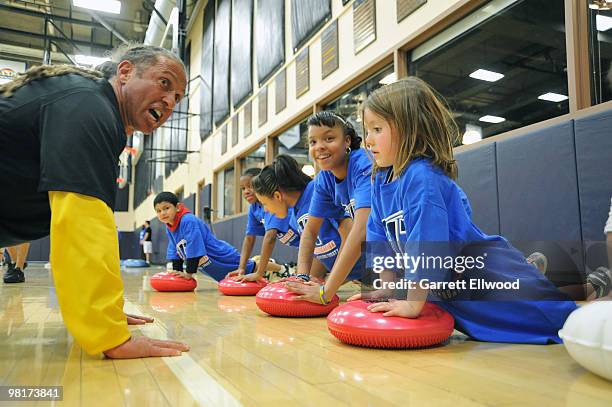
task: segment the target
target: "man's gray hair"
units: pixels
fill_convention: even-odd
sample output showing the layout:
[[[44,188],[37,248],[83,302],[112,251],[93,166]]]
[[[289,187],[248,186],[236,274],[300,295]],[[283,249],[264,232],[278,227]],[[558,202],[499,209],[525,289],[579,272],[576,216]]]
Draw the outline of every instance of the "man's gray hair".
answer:
[[[116,64],[118,64],[122,61],[126,60],[139,67],[140,68],[146,68],[158,62],[160,57],[166,58],[179,64],[186,72],[186,68],[182,60],[174,53],[164,48],[150,45],[146,45],[138,43],[128,43],[119,46],[109,53],[110,60]]]

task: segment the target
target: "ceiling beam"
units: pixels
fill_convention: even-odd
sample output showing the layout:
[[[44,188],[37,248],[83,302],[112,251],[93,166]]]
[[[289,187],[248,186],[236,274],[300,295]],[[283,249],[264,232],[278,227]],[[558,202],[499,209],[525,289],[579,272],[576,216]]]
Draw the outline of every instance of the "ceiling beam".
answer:
[[[0,4],[0,11],[7,11],[40,18],[44,20],[46,17],[50,18],[55,21],[60,21],[80,25],[91,27],[104,29],[104,26],[97,22],[78,19],[62,16],[46,13],[39,12],[27,9],[9,6]]]
[[[71,41],[74,45],[97,48],[104,51],[112,49],[110,45],[91,42],[78,40],[68,40],[62,37],[48,35],[47,38],[54,41],[64,43],[70,44]],[[18,30],[2,27],[0,27],[0,33],[4,32],[9,34],[20,35],[32,38],[43,40],[45,39],[45,35],[41,34],[34,33]]]

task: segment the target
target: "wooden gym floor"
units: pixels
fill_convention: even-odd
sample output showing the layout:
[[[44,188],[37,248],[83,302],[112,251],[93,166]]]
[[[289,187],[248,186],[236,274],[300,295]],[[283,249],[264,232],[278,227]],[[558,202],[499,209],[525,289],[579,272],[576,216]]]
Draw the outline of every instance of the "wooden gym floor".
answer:
[[[49,271],[36,264],[26,269],[26,284],[0,285],[0,386],[64,386],[63,402],[53,404],[72,406],[196,406],[364,406],[612,406],[612,384],[584,370],[569,357],[562,345],[536,346],[472,342],[457,332],[445,346],[421,350],[399,351],[363,349],[342,344],[328,333],[325,318],[305,319],[285,319],[269,317],[258,310],[253,297],[223,297],[217,292],[215,283],[200,275],[197,293],[157,293],[143,289],[143,278],[161,270],[156,268],[123,270],[127,311],[155,317],[155,323],[133,328],[134,334],[181,340],[191,345],[191,351],[180,357],[127,360],[111,360],[86,355],[69,335],[63,325]],[[343,299],[356,290],[350,284],[340,292]],[[35,404],[21,401],[11,405],[22,406]],[[35,405],[48,405],[52,402],[39,402]]]

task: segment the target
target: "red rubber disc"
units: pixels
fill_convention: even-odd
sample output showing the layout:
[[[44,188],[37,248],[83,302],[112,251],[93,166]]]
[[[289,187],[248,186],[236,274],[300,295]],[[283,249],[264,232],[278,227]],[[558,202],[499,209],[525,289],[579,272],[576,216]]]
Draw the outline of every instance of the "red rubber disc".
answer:
[[[232,296],[252,296],[257,294],[261,289],[265,287],[268,283],[266,279],[262,279],[254,282],[249,281],[243,282],[238,282],[231,278],[225,278],[218,283],[218,288],[221,293],[225,295]]]
[[[414,348],[430,346],[443,342],[450,337],[454,328],[454,319],[450,314],[438,306],[430,303],[425,304],[419,318],[413,319],[398,317],[385,317],[380,313],[369,312],[366,308],[370,303],[359,300],[345,303],[333,310],[327,318],[329,332],[342,342],[359,346],[377,348]]]
[[[158,291],[165,292],[173,292],[194,291],[197,285],[196,279],[187,279],[177,276],[171,274],[166,272],[161,272],[152,276],[150,280],[151,287]]]
[[[301,300],[297,301],[291,299],[299,294],[297,294],[289,291],[285,286],[284,282],[270,284],[258,292],[256,298],[256,304],[262,311],[273,316],[292,317],[311,317],[328,315],[339,303],[339,299],[336,294],[328,305],[323,305]]]

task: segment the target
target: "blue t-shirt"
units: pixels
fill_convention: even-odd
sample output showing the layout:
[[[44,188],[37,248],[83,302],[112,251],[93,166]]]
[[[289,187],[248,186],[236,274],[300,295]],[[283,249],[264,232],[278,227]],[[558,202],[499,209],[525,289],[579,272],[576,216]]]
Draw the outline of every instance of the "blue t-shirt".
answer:
[[[265,211],[262,205],[258,202],[250,205],[247,220],[246,235],[257,236],[264,236],[266,231],[273,229],[277,229],[277,240],[286,245],[290,246],[299,247],[299,235],[289,228],[289,217],[282,219],[275,216]]]
[[[331,219],[324,217],[316,242],[314,252],[314,256],[326,267],[328,271],[331,271],[339,251],[341,243],[341,237],[337,229],[337,223],[335,219]],[[316,182],[312,181],[307,186],[293,208],[289,211],[290,217],[290,228],[300,235],[304,229],[309,215],[309,208],[311,204]],[[359,279],[361,275],[361,263],[358,262],[354,267],[348,278],[349,280]]]
[[[191,213],[186,213],[180,220],[178,227],[174,232],[166,227],[166,233],[168,237],[167,260],[173,260],[204,257],[204,262],[198,269],[204,272],[218,281],[222,280],[228,273],[237,269],[240,263],[240,254],[235,248],[225,241],[217,239],[205,223]],[[249,259],[247,266],[247,274],[253,271],[255,263]]]
[[[371,173],[372,163],[362,148],[351,151],[348,160],[347,177],[341,181],[337,180],[332,171],[322,171],[318,173],[315,182],[315,188],[310,209],[310,215],[318,217],[325,217],[340,218],[338,211],[346,212],[346,216],[354,217],[355,210],[362,208],[369,208],[371,205]]]
[[[537,343],[560,342],[557,332],[563,325],[569,313],[576,309],[575,303],[562,293],[533,266],[527,263],[523,255],[502,237],[485,235],[471,220],[471,211],[467,197],[458,185],[427,159],[418,159],[413,161],[397,180],[392,180],[391,168],[382,170],[376,175],[372,189],[372,205],[367,227],[367,244],[379,252],[371,242],[387,241],[392,253],[402,252],[412,256],[434,254],[456,256],[486,251],[488,256],[484,262],[484,269],[460,275],[452,269],[436,275],[446,281],[474,278],[486,281],[501,282],[520,280],[520,289],[515,298],[530,298],[543,300],[512,299],[509,294],[500,294],[499,290],[469,288],[442,296],[431,290],[429,300],[435,301],[454,316],[457,329],[478,340],[520,343]],[[406,271],[405,279],[413,279],[414,275]],[[368,248],[368,263],[374,254]],[[425,272],[421,276],[431,277]]]

